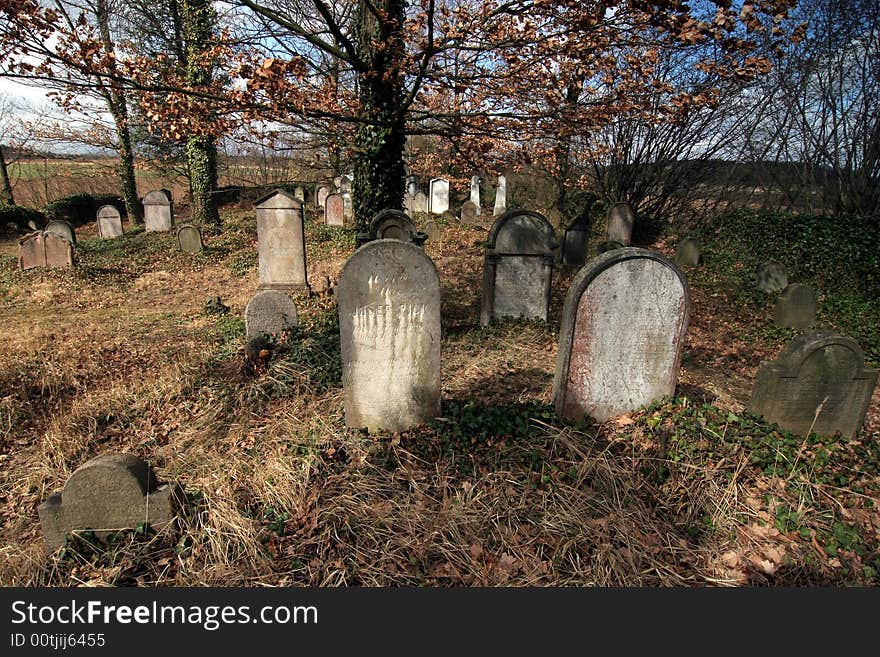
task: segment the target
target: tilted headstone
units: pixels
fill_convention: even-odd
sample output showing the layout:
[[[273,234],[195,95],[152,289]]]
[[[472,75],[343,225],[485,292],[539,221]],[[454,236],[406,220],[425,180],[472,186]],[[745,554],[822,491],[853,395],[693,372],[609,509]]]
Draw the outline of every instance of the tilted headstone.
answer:
[[[247,304],[244,315],[247,340],[260,335],[277,335],[298,325],[298,317],[295,305],[287,294],[278,290],[265,290],[256,293]]]
[[[198,228],[191,224],[183,224],[176,230],[176,236],[179,250],[185,252],[198,252],[204,249],[201,233]]]
[[[499,175],[498,178],[494,203],[493,216],[498,217],[505,213],[507,208],[506,198],[506,177],[503,175]]]
[[[308,290],[302,206],[302,202],[282,190],[276,190],[255,202],[257,224],[258,248],[259,289],[271,289],[287,291],[296,290]]]
[[[146,194],[143,200],[144,212],[144,219],[145,231],[150,232],[170,232],[173,226],[173,206],[170,194],[167,190],[155,190]]]
[[[429,192],[429,212],[433,214],[442,214],[449,209],[449,199],[450,185],[448,180],[441,178],[435,178],[430,181]]]
[[[844,437],[853,438],[862,427],[878,376],[878,370],[865,367],[863,351],[853,339],[837,333],[817,332],[798,337],[786,346],[775,361],[761,363],[749,405],[749,411],[796,434],[806,437],[811,430],[820,436],[832,436],[839,431]]]
[[[64,237],[53,233],[44,232],[43,241],[45,252],[45,256],[46,266],[50,268],[70,268],[74,266],[74,249],[73,244]]]
[[[481,323],[484,327],[494,320],[506,317],[547,320],[553,265],[557,245],[553,228],[546,218],[537,213],[523,210],[512,210],[497,218],[490,230],[485,250],[481,318]]]
[[[21,269],[24,270],[46,266],[46,255],[43,231],[38,231],[28,234],[19,239],[19,264]]]
[[[481,214],[480,193],[480,180],[479,176],[475,175],[471,177],[470,186],[470,196],[469,201],[474,204],[476,216]]]
[[[561,253],[561,260],[562,264],[568,267],[582,267],[588,258],[588,247],[591,228],[590,218],[587,216],[581,216],[569,224],[565,229],[563,233]]]
[[[557,415],[573,422],[588,416],[602,422],[674,393],[690,309],[689,289],[684,275],[673,263],[658,253],[639,248],[627,247],[608,252],[589,261],[574,277],[564,302],[553,391],[553,397]]]
[[[55,234],[68,240],[72,244],[76,245],[76,238],[75,231],[72,225],[66,221],[56,219],[48,222],[44,230],[47,232]]]
[[[631,242],[633,229],[635,220],[635,216],[634,212],[629,204],[625,202],[620,202],[615,204],[609,209],[606,219],[606,241],[611,242],[618,242],[627,247]]]
[[[776,303],[774,315],[774,323],[777,327],[784,328],[806,329],[815,321],[818,304],[818,297],[815,289],[809,286],[795,283],[789,285],[784,289]]]
[[[67,534],[75,530],[92,530],[99,540],[105,540],[112,532],[124,529],[135,529],[146,523],[158,531],[171,522],[180,509],[183,499],[182,490],[175,484],[159,484],[149,464],[132,454],[104,454],[87,461],[71,475],[61,492],[53,494],[39,508],[39,518],[47,547],[51,551],[63,545]]]
[[[342,195],[338,194],[331,194],[326,197],[325,204],[325,223],[329,226],[336,226],[341,227],[345,225],[344,216],[344,201]]]
[[[696,239],[689,237],[685,237],[677,244],[675,252],[675,259],[676,263],[682,266],[696,266],[700,264],[702,255],[700,244]]]
[[[465,225],[477,225],[478,221],[478,207],[471,201],[467,201],[462,204],[460,215],[460,222]]]
[[[336,289],[339,314],[346,426],[397,432],[425,423],[440,414],[440,348],[441,340],[439,275],[432,260],[416,245],[398,240],[374,240],[359,248],[345,264]]]
[[[99,208],[97,212],[97,224],[99,237],[103,239],[110,239],[119,237],[123,235],[123,230],[121,218],[119,211],[114,205],[104,205]]]
[[[770,261],[759,265],[756,272],[757,287],[761,290],[767,293],[772,293],[784,290],[788,283],[788,277],[783,265],[777,262]]]

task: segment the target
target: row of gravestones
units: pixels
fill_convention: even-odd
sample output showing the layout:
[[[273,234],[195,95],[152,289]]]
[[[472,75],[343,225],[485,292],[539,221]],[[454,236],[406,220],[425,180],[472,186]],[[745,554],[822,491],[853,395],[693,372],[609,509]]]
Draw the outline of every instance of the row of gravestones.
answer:
[[[406,189],[404,197],[404,207],[410,214],[421,213],[428,213],[436,215],[441,215],[450,210],[450,180],[443,178],[433,178],[429,182],[427,195],[419,189],[419,182],[417,176],[408,176],[406,182]],[[475,225],[482,213],[482,208],[480,198],[480,177],[475,175],[470,180],[470,198],[461,206],[460,217],[461,222],[468,225]],[[494,203],[493,216],[498,217],[506,211],[506,179],[505,175],[499,175],[496,190]]]

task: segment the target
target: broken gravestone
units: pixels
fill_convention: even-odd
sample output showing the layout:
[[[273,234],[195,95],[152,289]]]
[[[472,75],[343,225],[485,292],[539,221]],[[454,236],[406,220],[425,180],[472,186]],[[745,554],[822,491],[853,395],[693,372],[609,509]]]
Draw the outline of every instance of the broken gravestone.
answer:
[[[203,250],[203,244],[201,234],[198,228],[191,224],[183,224],[176,230],[176,236],[179,250],[185,252],[199,252]]]
[[[776,303],[774,315],[774,323],[777,327],[786,328],[806,329],[813,323],[816,317],[818,303],[817,292],[811,287],[806,285],[794,283],[786,286]]]
[[[157,530],[171,522],[178,511],[183,499],[182,490],[175,484],[160,484],[148,463],[131,454],[104,454],[90,460],[78,468],[71,476],[60,493],[55,493],[39,507],[39,516],[47,547],[51,551],[63,545],[67,534],[76,530],[92,530],[99,540],[104,540],[115,531],[148,525]]]
[[[259,335],[277,335],[284,331],[296,327],[298,323],[297,311],[294,303],[284,292],[276,290],[265,290],[256,293],[247,304],[244,315],[246,332],[246,337],[250,339]]]

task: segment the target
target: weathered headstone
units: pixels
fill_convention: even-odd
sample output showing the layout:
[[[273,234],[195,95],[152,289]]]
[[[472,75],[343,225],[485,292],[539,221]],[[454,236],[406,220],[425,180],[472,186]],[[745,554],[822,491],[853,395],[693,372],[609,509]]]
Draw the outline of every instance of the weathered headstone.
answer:
[[[339,313],[346,425],[351,427],[400,432],[431,420],[440,414],[440,289],[438,272],[430,258],[416,245],[398,240],[375,240],[359,248],[345,264],[336,289]]]
[[[45,251],[45,263],[47,267],[54,268],[70,268],[74,266],[74,249],[73,244],[64,237],[53,233],[44,232],[43,239],[43,243]]]
[[[339,182],[338,187],[339,193],[344,194],[351,194],[352,190],[352,180],[350,176],[344,175],[339,177]]]
[[[471,201],[467,201],[462,204],[460,215],[460,222],[465,225],[477,225],[478,221],[478,207]]]
[[[173,225],[173,206],[170,194],[167,190],[155,190],[146,194],[143,200],[144,212],[144,223],[146,232],[170,232]]]
[[[430,181],[429,192],[429,212],[433,214],[442,214],[449,209],[449,194],[450,188],[448,180],[441,178],[435,178]]]
[[[480,194],[480,180],[479,176],[475,175],[471,177],[470,186],[470,196],[469,201],[474,204],[475,209],[475,213],[478,217],[481,213]]]
[[[278,290],[264,290],[256,293],[247,304],[244,315],[246,332],[246,337],[250,339],[259,335],[277,335],[298,325],[298,317],[295,305],[287,294]]]
[[[609,209],[606,219],[606,241],[611,242],[618,242],[626,246],[630,245],[635,219],[635,215],[630,205],[625,202],[620,202],[615,204]]]
[[[788,283],[788,277],[783,265],[777,262],[770,261],[759,265],[756,272],[757,287],[761,290],[767,293],[772,293],[784,290]]]
[[[561,253],[561,260],[562,264],[568,267],[582,267],[588,258],[588,246],[591,228],[591,224],[589,216],[584,215],[571,222],[565,229],[563,233]]]
[[[507,208],[506,199],[506,177],[503,175],[499,175],[498,178],[494,203],[493,214],[494,217],[498,217],[505,213]]]
[[[19,239],[19,264],[21,269],[24,270],[46,266],[46,256],[43,231],[38,231],[28,234]]]
[[[414,197],[419,191],[418,186],[418,176],[411,175],[406,177],[406,192],[410,197]]]
[[[353,199],[351,193],[347,191],[341,193],[343,204],[343,219],[345,224],[351,224],[354,216],[353,207]]]
[[[198,228],[191,224],[183,224],[176,230],[176,236],[179,250],[185,252],[198,252],[204,249],[201,233]]]
[[[779,425],[783,429],[806,437],[810,431],[823,436],[832,436],[839,431],[844,437],[852,438],[862,427],[878,376],[878,370],[864,367],[864,352],[854,340],[838,333],[818,332],[798,337],[786,346],[775,361],[761,363],[749,406],[749,411]]]
[[[344,226],[344,201],[342,195],[338,194],[331,194],[326,197],[325,204],[325,223],[329,226],[336,226],[340,227]]]
[[[592,259],[575,275],[564,301],[553,393],[557,416],[574,422],[588,416],[602,422],[674,393],[690,308],[689,291],[685,277],[672,262],[656,252],[630,247],[615,250]]]
[[[423,232],[428,236],[428,240],[435,242],[439,241],[441,233],[438,224],[433,220],[428,220],[423,227]]]
[[[696,239],[689,237],[685,237],[677,244],[675,252],[675,260],[678,265],[683,266],[696,266],[700,264],[702,255],[700,244]]]
[[[412,241],[415,234],[418,232],[415,225],[408,215],[398,210],[386,209],[376,214],[370,222],[369,231],[370,239],[395,239],[405,241]]]
[[[123,235],[123,228],[119,211],[114,205],[104,205],[99,208],[97,212],[97,220],[98,234],[100,238],[105,239],[117,238]]]
[[[302,202],[282,190],[276,190],[255,202],[257,224],[258,248],[259,289],[289,290],[308,290],[302,207]]]
[[[484,327],[494,320],[506,317],[547,320],[552,275],[556,244],[555,233],[550,223],[540,214],[524,210],[512,210],[497,218],[490,230],[485,250],[481,323]]]
[[[66,239],[71,243],[75,245],[76,243],[76,238],[75,231],[72,225],[66,221],[56,219],[48,222],[44,230],[46,232],[55,234]]]
[[[331,191],[329,187],[325,185],[318,186],[318,188],[315,195],[316,205],[323,210],[325,209],[325,203],[328,196],[330,195]]]
[[[428,213],[428,197],[424,192],[418,191],[413,197],[411,203],[411,212],[416,213],[414,212]]]
[[[182,490],[175,484],[160,484],[148,463],[131,454],[104,454],[91,459],[77,469],[66,482],[62,492],[53,494],[39,508],[39,518],[47,547],[51,551],[63,545],[67,534],[76,530],[92,530],[99,540],[104,540],[114,531],[136,528],[146,523],[158,531],[170,523],[178,512],[183,500]]]
[[[777,327],[786,328],[806,329],[815,321],[818,303],[817,292],[810,286],[795,283],[789,285],[784,289],[776,303],[774,315],[774,323]]]
[[[298,184],[294,189],[293,196],[304,204],[305,202],[305,191],[303,187]]]

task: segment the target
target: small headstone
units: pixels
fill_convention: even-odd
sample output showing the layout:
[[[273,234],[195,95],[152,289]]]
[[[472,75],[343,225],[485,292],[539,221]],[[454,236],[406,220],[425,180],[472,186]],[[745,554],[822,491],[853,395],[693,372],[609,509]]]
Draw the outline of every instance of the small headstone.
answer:
[[[620,202],[613,205],[608,211],[606,221],[606,241],[611,242],[618,242],[626,246],[631,243],[633,228],[635,219],[635,215],[630,205],[625,202]]]
[[[183,224],[177,229],[176,236],[179,250],[186,252],[198,252],[204,249],[200,231],[197,227],[190,224]]]
[[[146,232],[170,232],[173,225],[173,215],[172,202],[170,194],[167,190],[155,190],[146,194],[143,200],[144,212],[144,223]]]
[[[308,290],[302,206],[302,202],[282,190],[276,190],[255,202],[258,244],[259,289],[289,290]]]
[[[32,231],[35,231],[39,230],[39,226],[37,224],[34,220],[29,220],[27,223],[28,228]]]
[[[763,263],[758,267],[756,273],[757,287],[761,290],[767,293],[772,293],[784,290],[788,283],[788,278],[784,266],[779,262],[772,262]]]
[[[428,240],[435,242],[440,241],[440,229],[437,223],[433,220],[428,220],[423,227],[423,232],[428,236]]]
[[[317,206],[323,210],[325,207],[325,203],[328,196],[330,195],[331,191],[329,187],[325,185],[322,185],[317,189],[315,198]]]
[[[430,181],[429,192],[429,211],[433,214],[442,214],[449,209],[449,196],[450,188],[448,180],[441,178],[435,178]]]
[[[396,240],[374,240],[359,248],[345,264],[336,289],[339,315],[346,425],[350,427],[400,432],[429,421],[440,414],[440,287],[437,269],[429,257],[414,244]]]
[[[98,234],[101,239],[110,239],[119,237],[123,235],[123,231],[120,213],[118,209],[112,205],[104,205],[99,208],[97,212],[97,218]]]
[[[354,216],[353,207],[353,199],[351,193],[347,191],[341,193],[343,204],[343,219],[345,224],[351,224]]]
[[[54,268],[70,268],[74,266],[74,251],[73,244],[64,237],[53,233],[44,232],[43,243],[45,250],[45,263],[47,267]]]
[[[601,422],[639,408],[674,392],[690,309],[689,291],[685,277],[675,265],[658,253],[631,247],[614,250],[592,259],[575,275],[564,301],[553,393],[557,416],[576,422],[588,416]]]
[[[45,229],[45,232],[52,233],[68,240],[72,244],[76,245],[76,237],[74,229],[72,225],[66,221],[56,219],[48,222]]]
[[[499,175],[498,178],[495,199],[494,201],[493,216],[498,217],[506,212],[506,177],[503,175]]]
[[[506,317],[547,320],[549,306],[551,281],[556,247],[555,233],[550,223],[541,214],[523,210],[511,210],[497,219],[490,230],[485,252],[481,320],[481,325],[485,326],[494,320]]]
[[[370,221],[369,232],[370,239],[395,239],[405,241],[412,241],[414,236],[418,232],[415,225],[407,214],[397,210],[386,209],[380,212]]]
[[[418,191],[412,199],[411,205],[413,213],[417,212],[426,213],[428,212],[428,198],[426,194],[420,191]]]
[[[305,204],[305,191],[303,187],[298,185],[294,189],[293,194],[295,199],[296,198]]]
[[[78,468],[67,481],[62,492],[53,494],[39,508],[39,517],[47,548],[52,551],[63,545],[67,534],[75,530],[93,530],[98,540],[104,540],[114,531],[137,528],[145,523],[158,531],[170,523],[178,512],[183,500],[182,490],[175,484],[160,484],[148,463],[131,454],[104,454],[90,460]]]
[[[810,286],[795,283],[789,285],[784,289],[776,303],[774,317],[774,323],[777,327],[784,328],[806,329],[815,321],[818,303],[817,292]]]
[[[479,176],[475,175],[471,177],[470,186],[470,197],[469,201],[474,204],[475,209],[475,213],[477,216],[481,214],[480,195],[480,180]]]
[[[339,193],[344,194],[351,194],[352,190],[352,179],[349,175],[344,175],[339,177],[339,182],[338,187]]]
[[[478,221],[478,207],[471,201],[467,201],[462,204],[460,216],[460,222],[465,225],[477,225]]]
[[[288,295],[278,290],[265,290],[256,293],[247,304],[244,315],[246,332],[246,337],[250,339],[259,335],[277,335],[298,325],[298,318],[295,305]]]
[[[588,246],[591,228],[591,224],[589,216],[584,215],[576,219],[564,230],[562,242],[561,259],[562,264],[568,267],[582,267],[588,258]]]
[[[864,352],[854,340],[838,333],[818,332],[798,337],[786,346],[775,361],[761,363],[748,409],[784,429],[805,437],[811,430],[821,436],[832,436],[838,432],[848,438],[854,437],[862,427],[878,376],[878,370],[864,367]]]
[[[342,195],[338,194],[331,194],[326,197],[325,204],[325,225],[342,227],[345,225],[344,216],[344,201]]]
[[[41,230],[28,234],[19,239],[19,264],[21,269],[24,270],[46,266],[46,255],[44,241],[44,234]]]
[[[676,247],[675,256],[676,263],[681,266],[696,266],[700,264],[701,258],[701,250],[699,242],[695,239],[690,237],[685,237],[680,241]]]
[[[409,175],[406,180],[406,192],[410,197],[414,197],[418,192],[418,177],[413,175]]]

